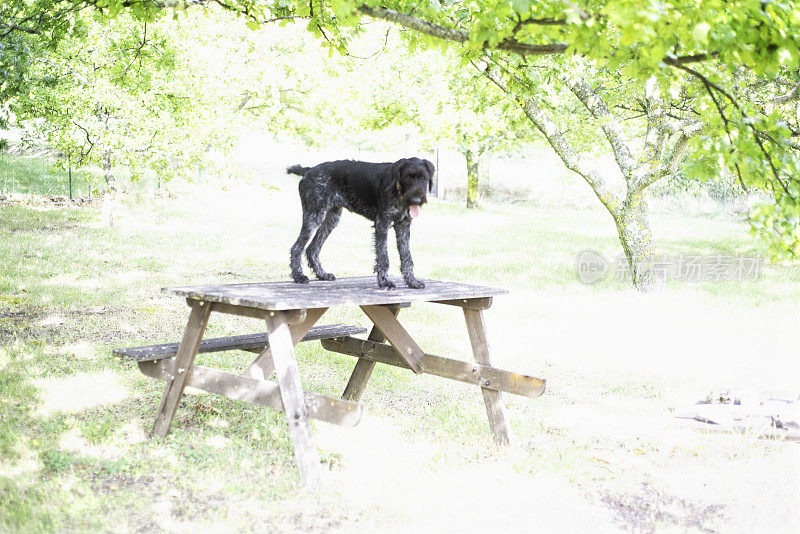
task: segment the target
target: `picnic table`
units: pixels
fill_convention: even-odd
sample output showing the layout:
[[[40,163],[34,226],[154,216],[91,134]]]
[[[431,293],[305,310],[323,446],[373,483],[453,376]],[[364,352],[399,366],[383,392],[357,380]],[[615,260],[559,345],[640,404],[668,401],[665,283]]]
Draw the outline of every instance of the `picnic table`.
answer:
[[[156,436],[167,436],[186,385],[236,399],[285,411],[301,481],[304,486],[312,487],[320,481],[321,469],[317,450],[313,442],[309,418],[315,418],[346,426],[353,426],[360,421],[362,410],[359,400],[377,362],[472,384],[481,388],[491,431],[497,443],[506,444],[512,440],[501,392],[512,393],[534,398],[544,393],[545,380],[492,367],[483,312],[491,306],[493,297],[507,293],[504,289],[425,279],[425,289],[407,289],[401,279],[393,280],[399,289],[387,291],[376,286],[374,276],[297,284],[292,282],[274,282],[189,286],[164,288],[165,293],[185,298],[191,310],[181,343],[117,349],[114,355],[135,359],[144,374],[168,382],[151,433]],[[397,319],[399,310],[413,302],[430,302],[462,308],[475,363],[426,354]],[[303,391],[294,349],[299,342],[320,339],[325,349],[359,358],[341,399]],[[258,318],[266,322],[266,333],[202,340],[211,312]],[[194,364],[197,353],[236,349],[258,353],[241,376]],[[365,340],[353,336],[367,329],[349,325],[314,326],[327,310],[337,306],[359,306],[374,325]],[[266,380],[274,372],[278,382]]]

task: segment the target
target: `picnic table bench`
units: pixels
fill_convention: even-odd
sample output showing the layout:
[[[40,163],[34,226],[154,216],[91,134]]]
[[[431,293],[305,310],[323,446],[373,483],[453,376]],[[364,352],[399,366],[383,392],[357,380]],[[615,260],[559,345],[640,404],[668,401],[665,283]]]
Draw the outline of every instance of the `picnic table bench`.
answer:
[[[373,277],[343,278],[332,282],[315,281],[308,284],[275,282],[174,287],[163,289],[165,293],[184,297],[191,310],[181,342],[114,350],[114,356],[135,360],[144,375],[168,382],[151,433],[156,436],[167,436],[184,389],[187,385],[231,398],[285,411],[302,484],[307,487],[317,485],[321,476],[319,457],[311,435],[309,417],[345,426],[353,426],[360,421],[362,413],[360,398],[377,362],[473,384],[481,388],[492,433],[499,444],[507,444],[512,440],[501,392],[513,393],[533,398],[540,396],[546,387],[543,379],[498,369],[492,366],[483,313],[490,307],[494,296],[507,293],[502,289],[425,279],[426,288],[419,290],[406,288],[401,280],[394,280],[398,289],[390,291],[377,288]],[[411,302],[430,302],[462,308],[475,361],[471,363],[425,353],[397,319],[400,308],[409,306]],[[359,358],[340,399],[303,390],[294,351],[298,342],[320,340],[325,349]],[[267,331],[263,333],[202,340],[212,311],[260,319],[266,322]],[[240,375],[193,364],[197,354],[227,350],[244,350],[259,354]],[[328,308],[343,305],[359,306],[374,325],[365,340],[353,336],[367,332],[365,328],[342,324],[314,326]],[[274,372],[277,382],[266,380]]]

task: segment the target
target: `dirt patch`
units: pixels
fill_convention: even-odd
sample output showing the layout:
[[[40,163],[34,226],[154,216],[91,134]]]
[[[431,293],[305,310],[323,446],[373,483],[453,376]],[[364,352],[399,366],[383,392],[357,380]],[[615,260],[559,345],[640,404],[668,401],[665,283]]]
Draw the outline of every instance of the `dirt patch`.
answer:
[[[47,343],[62,342],[74,342],[88,337],[97,342],[118,339],[119,332],[109,332],[95,319],[110,314],[124,315],[126,308],[112,308],[44,311],[39,309],[27,308],[19,309],[0,312],[0,343],[10,342],[15,339],[28,340],[34,340]],[[131,310],[127,310],[130,314],[135,313]]]
[[[98,473],[94,473],[89,476],[92,486],[99,494],[107,496],[120,490],[131,489],[131,488],[139,490],[144,494],[148,493],[151,489],[155,481],[153,476],[134,477],[123,474],[117,474],[103,475]]]
[[[693,502],[659,491],[648,484],[643,484],[639,493],[618,494],[607,492],[601,496],[601,501],[613,510],[617,523],[625,529],[636,532],[648,533],[667,528],[678,528],[683,531],[718,532],[715,524],[724,514],[724,505]]]
[[[10,233],[45,233],[60,232],[70,230],[77,230],[85,227],[74,224],[64,224],[66,225],[53,226],[43,225],[32,227],[25,226],[5,228]],[[37,258],[41,256],[33,256]],[[31,257],[26,254],[26,257]]]
[[[14,193],[0,194],[0,205],[18,205],[22,204],[29,205],[46,205],[64,207],[78,207],[95,203],[97,199],[89,197],[78,197],[70,199],[68,196],[59,195],[53,196],[45,196]]]
[[[38,339],[37,335],[38,333],[34,327],[35,322],[41,319],[43,315],[41,311],[30,309],[22,309],[20,310],[0,312],[0,344],[5,344],[9,343],[15,339],[26,338]]]
[[[15,311],[13,312],[0,312],[0,319],[9,319],[30,320],[34,320],[41,317],[41,312],[35,311],[31,312],[27,311]]]

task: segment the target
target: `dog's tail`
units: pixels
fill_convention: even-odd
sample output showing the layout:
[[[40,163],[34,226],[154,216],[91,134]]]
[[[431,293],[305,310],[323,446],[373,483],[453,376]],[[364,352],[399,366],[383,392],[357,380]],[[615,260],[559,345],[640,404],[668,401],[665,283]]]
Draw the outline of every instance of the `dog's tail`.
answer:
[[[287,173],[292,174],[296,174],[302,176],[309,170],[310,170],[310,167],[302,167],[302,166],[298,164],[299,165],[294,165],[289,167],[286,169]]]

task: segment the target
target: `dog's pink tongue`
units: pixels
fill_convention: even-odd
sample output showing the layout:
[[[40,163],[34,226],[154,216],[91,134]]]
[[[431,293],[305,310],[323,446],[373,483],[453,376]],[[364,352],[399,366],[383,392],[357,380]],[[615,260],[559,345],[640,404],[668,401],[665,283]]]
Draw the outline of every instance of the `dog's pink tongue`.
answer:
[[[409,206],[409,215],[412,219],[418,217],[420,212],[420,207],[417,205],[413,205]]]

